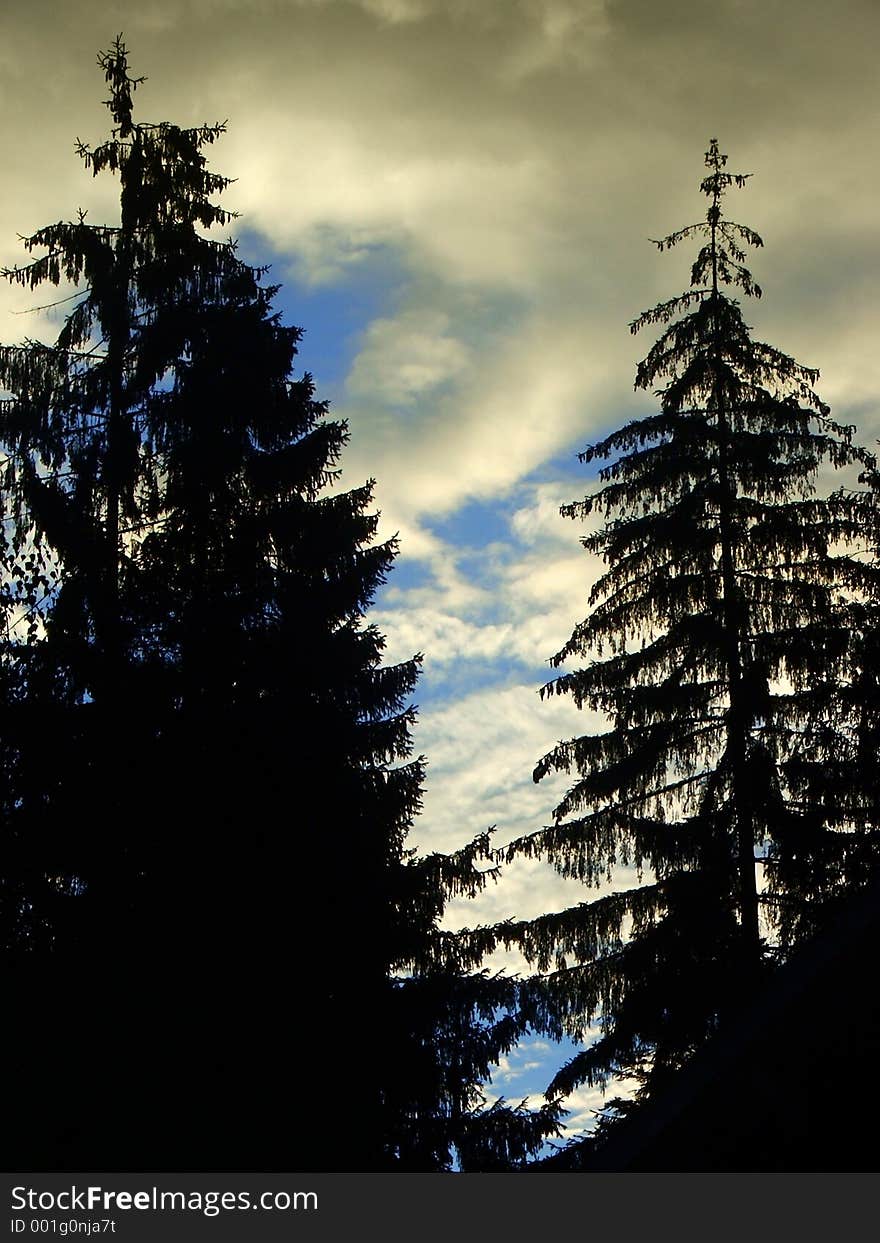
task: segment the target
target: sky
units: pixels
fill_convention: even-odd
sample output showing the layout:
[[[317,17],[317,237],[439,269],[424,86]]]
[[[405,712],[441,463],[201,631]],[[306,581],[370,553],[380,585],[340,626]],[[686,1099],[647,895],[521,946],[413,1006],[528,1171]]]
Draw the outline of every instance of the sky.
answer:
[[[662,256],[649,242],[704,216],[702,155],[715,135],[734,170],[755,175],[726,201],[728,215],[760,232],[766,244],[749,263],[765,295],[746,309],[755,336],[820,369],[819,393],[869,447],[880,436],[876,205],[878,196],[876,50],[880,43],[880,6],[869,0],[621,0],[141,0],[137,7],[98,0],[29,0],[0,14],[0,264],[24,260],[18,237],[86,207],[94,221],[112,218],[111,179],[91,180],[75,154],[74,140],[101,141],[110,123],[95,55],[123,31],[134,73],[148,75],[136,98],[139,117],[186,125],[228,120],[228,132],[210,151],[212,169],[236,179],[222,201],[241,215],[234,228],[244,259],[271,263],[285,320],[304,329],[299,361],[352,434],[343,461],[345,487],[375,477],[382,535],[399,537],[397,565],[369,615],[387,636],[389,662],[425,653],[414,748],[429,759],[425,804],[411,841],[420,851],[455,849],[492,824],[499,845],[549,823],[565,782],[532,783],[533,766],[557,740],[597,728],[599,719],[537,691],[553,674],[547,663],[587,611],[587,593],[599,566],[578,544],[584,528],[559,516],[559,504],[583,497],[593,479],[576,454],[608,430],[656,408],[650,395],[633,392],[634,369],[653,341],[627,330],[640,311],[687,288],[691,256],[685,246]],[[457,903],[449,912],[450,927],[535,915],[592,896],[532,861],[510,867],[477,903]],[[489,1091],[517,1099],[542,1089],[564,1056],[556,1046],[536,1041],[501,1064]],[[23,315],[32,295],[0,287],[0,339],[9,343],[58,331],[50,314]],[[583,1091],[571,1099],[570,1127],[588,1126],[601,1094]]]

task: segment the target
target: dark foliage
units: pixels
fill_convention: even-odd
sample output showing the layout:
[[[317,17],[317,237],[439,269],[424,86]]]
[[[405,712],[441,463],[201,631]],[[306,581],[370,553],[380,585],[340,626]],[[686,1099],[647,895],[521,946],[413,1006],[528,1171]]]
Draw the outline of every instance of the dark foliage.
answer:
[[[637,317],[631,331],[659,324],[661,335],[637,370],[636,388],[657,390],[660,411],[613,432],[581,455],[582,462],[604,461],[594,493],[562,510],[573,519],[601,513],[605,524],[582,542],[607,565],[590,594],[591,611],[551,663],[589,657],[591,662],[543,688],[607,715],[607,731],[559,743],[536,767],[535,780],[554,770],[575,775],[550,827],[512,844],[506,855],[546,858],[560,873],[596,888],[621,866],[637,868],[640,884],[499,932],[543,972],[529,987],[527,1005],[534,1025],[583,1038],[590,1024],[599,1025],[599,1037],[557,1073],[553,1093],[626,1074],[641,1081],[640,1100],[660,1086],[754,990],[772,962],[816,927],[827,899],[848,883],[865,883],[877,860],[876,796],[849,797],[844,779],[832,781],[836,761],[868,746],[868,718],[851,709],[867,682],[865,609],[875,590],[876,572],[860,557],[872,527],[867,500],[843,488],[822,499],[815,488],[820,472],[871,465],[813,390],[817,374],[773,347],[754,340],[733,292],[761,296],[745,262],[747,248],[762,245],[757,233],[722,216],[722,197],[747,179],[728,171],[714,139],[706,156],[707,218],[656,243],[661,251],[698,239],[689,290]]]
[[[554,1127],[556,1112],[484,1106],[478,1083],[522,1028],[506,1014],[511,985],[462,963],[436,927],[448,895],[480,889],[490,851],[485,836],[455,856],[416,861],[403,846],[421,797],[423,761],[410,759],[417,660],[383,666],[383,637],[364,615],[395,554],[395,541],[377,543],[370,483],[345,493],[334,487],[347,432],[315,398],[311,376],[291,377],[301,331],[283,326],[271,306],[275,288],[207,231],[232,219],[212,201],[229,183],[207,169],[204,151],[223,131],[222,124],[192,129],[136,121],[125,45],[119,40],[99,60],[109,88],[114,131],[100,147],[77,146],[87,170],[119,177],[121,218],[111,227],[80,218],[50,226],[23,240],[35,259],[5,275],[27,288],[71,282],[77,290],[54,345],[34,341],[0,350],[0,382],[13,395],[2,408],[6,636],[1,649],[4,873],[0,879],[6,972],[19,1022],[13,1057],[20,1071],[9,1105],[22,1125],[8,1135],[7,1168],[242,1169],[444,1169],[455,1161],[492,1167],[523,1160]]]

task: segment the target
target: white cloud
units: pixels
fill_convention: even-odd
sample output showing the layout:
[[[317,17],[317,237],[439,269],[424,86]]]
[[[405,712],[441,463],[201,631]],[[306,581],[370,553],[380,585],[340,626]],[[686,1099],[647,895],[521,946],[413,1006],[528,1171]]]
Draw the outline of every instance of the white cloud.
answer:
[[[463,342],[449,335],[449,315],[442,312],[423,309],[404,313],[395,319],[375,319],[366,331],[364,345],[354,363],[347,382],[348,392],[356,399],[380,400],[391,405],[411,405],[414,399],[457,377],[469,365],[470,351]]]
[[[566,1108],[570,1111],[564,1122],[565,1135],[572,1137],[592,1131],[599,1121],[599,1116],[607,1107],[610,1100],[616,1097],[627,1099],[632,1096],[638,1086],[638,1082],[633,1079],[620,1078],[616,1080],[605,1089],[598,1087],[583,1087],[576,1089],[565,1100]]]
[[[577,531],[583,534],[587,530],[582,523],[576,529],[570,521],[562,519],[559,507],[581,497],[572,495],[573,490],[571,482],[561,483],[553,482],[534,485],[527,502],[516,509],[511,518],[511,529],[518,539],[529,546],[553,544],[561,544],[570,549],[573,544],[573,534]]]
[[[589,589],[604,567],[601,558],[580,548],[579,537],[595,528],[595,523],[572,522],[559,516],[560,500],[573,500],[571,481],[530,485],[518,489],[521,500],[508,517],[509,538],[499,538],[476,550],[461,542],[457,546],[416,524],[405,526],[401,533],[401,563],[421,561],[430,575],[420,586],[397,587],[393,579],[371,617],[387,636],[389,659],[404,660],[416,650],[425,652],[427,678],[447,676],[458,664],[487,668],[499,660],[519,664],[538,680],[543,669],[547,681],[552,674],[546,663],[568,638],[574,625],[586,614]],[[470,577],[461,567],[467,561]]]
[[[497,824],[499,841],[508,840],[548,822],[556,794],[561,794],[565,782],[547,779],[536,787],[531,778],[536,761],[561,738],[584,732],[593,724],[590,714],[578,712],[566,697],[540,701],[534,684],[480,690],[435,709],[424,709],[420,715],[416,746],[427,753],[430,761],[425,809],[414,834],[422,849],[447,849],[459,846],[491,824]],[[473,822],[477,808],[480,820]]]
[[[551,774],[536,785],[531,777],[536,763],[558,740],[603,728],[599,714],[578,711],[565,697],[540,701],[533,686],[490,687],[462,697],[440,707],[423,710],[416,733],[416,746],[430,757],[424,809],[415,826],[411,841],[422,853],[457,849],[488,827],[494,827],[497,847],[551,824],[553,807],[571,783],[568,774]],[[540,860],[519,858],[502,868],[497,882],[490,882],[477,899],[458,899],[449,904],[443,925],[453,930],[497,923],[506,919],[528,920],[548,911],[560,910],[611,891],[630,888],[640,882],[634,868],[616,868],[610,883],[589,891],[578,881],[563,879],[551,866]],[[528,974],[531,969],[518,952],[499,949],[484,964],[492,970]]]
[[[443,377],[449,385],[395,411],[392,402],[365,401],[351,393],[337,412],[349,419],[354,434],[345,465],[351,475],[378,473],[378,499],[391,524],[416,523],[426,516],[448,514],[469,499],[502,495],[539,464],[559,452],[573,453],[572,445],[590,438],[585,410],[605,404],[606,370],[579,353],[571,332],[554,318],[537,312],[502,339],[481,343],[478,358],[465,367],[463,353],[444,344],[433,347],[433,359],[451,355],[458,370]],[[352,376],[378,373],[370,347],[353,364]],[[625,395],[618,404],[624,409],[630,400]],[[410,384],[408,396],[418,397]]]

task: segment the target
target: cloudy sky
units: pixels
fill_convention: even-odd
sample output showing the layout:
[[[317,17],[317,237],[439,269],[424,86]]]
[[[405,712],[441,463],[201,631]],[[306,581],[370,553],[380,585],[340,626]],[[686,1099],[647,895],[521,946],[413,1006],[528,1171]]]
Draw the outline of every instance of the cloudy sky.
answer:
[[[592,566],[558,508],[591,486],[575,453],[603,432],[653,406],[632,388],[635,366],[652,342],[631,337],[627,324],[643,309],[686,288],[690,254],[659,255],[649,241],[703,216],[702,157],[712,135],[751,182],[727,201],[731,215],[765,236],[751,266],[766,295],[747,312],[756,335],[822,371],[819,392],[868,444],[878,437],[877,260],[877,70],[880,6],[869,0],[688,0],[142,0],[137,6],[96,0],[27,0],[0,15],[0,263],[22,260],[16,237],[86,207],[97,221],[113,212],[113,185],[90,181],[74,153],[75,137],[98,142],[108,130],[96,53],[124,31],[134,72],[150,78],[136,96],[140,117],[185,124],[228,119],[228,134],[211,152],[214,169],[238,179],[223,201],[242,214],[236,228],[244,258],[271,262],[286,319],[306,329],[300,360],[352,432],[344,463],[346,485],[375,477],[384,533],[400,535],[398,567],[371,614],[388,636],[390,659],[425,652],[416,746],[430,761],[426,803],[412,841],[423,850],[454,848],[493,823],[500,843],[548,823],[561,786],[531,783],[533,765],[555,740],[591,727],[566,701],[538,699],[551,657],[584,613]],[[513,868],[480,904],[450,912],[452,925],[534,915],[584,897],[535,864]],[[539,1045],[517,1053],[499,1070],[493,1090],[513,1095],[545,1085],[560,1051]],[[0,289],[0,329],[7,342],[54,331],[46,316],[21,316],[29,296]],[[575,1125],[589,1120],[595,1094],[573,1100]]]

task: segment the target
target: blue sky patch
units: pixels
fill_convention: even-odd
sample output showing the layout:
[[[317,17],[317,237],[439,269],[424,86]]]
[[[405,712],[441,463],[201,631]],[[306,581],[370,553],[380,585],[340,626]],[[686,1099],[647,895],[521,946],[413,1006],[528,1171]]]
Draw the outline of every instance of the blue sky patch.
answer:
[[[425,524],[445,542],[476,549],[484,547],[489,543],[510,539],[509,515],[512,505],[503,499],[493,499],[489,501],[469,501],[453,513]]]
[[[298,279],[288,257],[272,250],[261,235],[245,230],[239,236],[239,256],[255,266],[271,265],[264,282],[281,285],[273,305],[286,323],[304,329],[297,362],[300,369],[311,372],[315,380],[318,397],[336,404],[342,401],[344,383],[359,348],[362,334],[372,320],[393,310],[400,295],[403,270],[391,246],[376,246],[364,259],[346,269],[344,283],[311,285]]]

